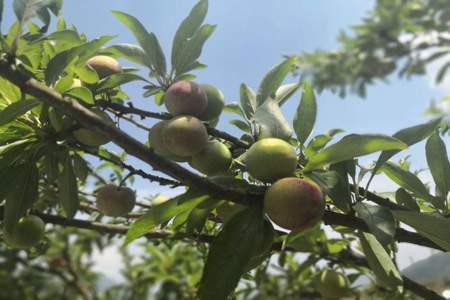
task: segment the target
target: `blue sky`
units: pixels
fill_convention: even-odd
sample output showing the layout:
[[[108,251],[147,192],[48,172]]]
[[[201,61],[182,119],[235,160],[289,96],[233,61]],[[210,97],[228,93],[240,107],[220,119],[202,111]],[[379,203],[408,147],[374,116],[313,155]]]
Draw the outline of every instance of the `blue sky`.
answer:
[[[255,88],[267,70],[282,59],[282,55],[317,49],[332,49],[337,47],[336,37],[339,32],[360,21],[373,6],[374,0],[245,0],[210,0],[210,7],[206,22],[219,25],[216,31],[207,43],[200,60],[210,67],[205,70],[197,71],[198,82],[214,84],[224,91],[227,103],[238,100],[239,85],[244,82]],[[425,122],[428,118],[422,114],[430,99],[434,98],[438,99],[444,94],[445,89],[431,86],[429,77],[422,77],[407,81],[392,77],[389,84],[380,83],[370,88],[366,100],[353,96],[342,99],[328,92],[318,95],[319,115],[314,133],[321,133],[331,128],[341,128],[351,133],[380,133],[391,134],[402,128]],[[197,1],[191,0],[114,1],[98,0],[66,1],[63,10],[63,14],[69,24],[75,24],[80,32],[86,33],[89,38],[110,34],[118,35],[112,43],[137,43],[125,27],[111,15],[110,11],[114,9],[134,15],[143,22],[146,27],[157,35],[168,57],[170,57],[171,42],[178,25]],[[159,110],[150,98],[142,98],[141,84],[130,84],[125,88],[136,106],[152,110]],[[426,167],[422,143],[407,152],[413,155],[413,167],[417,169]],[[139,179],[134,188],[147,193],[168,192]],[[284,107],[287,119],[292,122],[293,114],[299,102],[298,93]],[[11,1],[5,1],[5,12],[3,30],[14,18],[11,8]],[[218,127],[236,135],[241,133],[226,123],[230,116],[225,115]],[[129,132],[142,140],[146,139],[146,133],[135,129]],[[122,61],[125,66],[131,66],[129,62]]]

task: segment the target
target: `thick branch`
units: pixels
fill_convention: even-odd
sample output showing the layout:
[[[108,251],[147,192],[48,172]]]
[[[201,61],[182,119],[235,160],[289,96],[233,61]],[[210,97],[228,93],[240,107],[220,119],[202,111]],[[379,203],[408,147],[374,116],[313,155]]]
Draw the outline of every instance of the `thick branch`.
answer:
[[[102,133],[108,137],[117,145],[122,148],[129,154],[136,157],[152,166],[153,168],[162,172],[178,180],[187,186],[197,188],[209,194],[223,197],[231,201],[246,205],[254,204],[255,200],[251,196],[234,189],[225,188],[193,173],[173,162],[165,158],[158,155],[138,141],[121,130],[105,121],[74,99],[67,97],[63,97],[58,93],[52,89],[47,87],[36,80],[25,75],[18,70],[16,65],[11,64],[7,59],[0,59],[0,75],[9,81],[20,87],[23,91],[52,106],[64,112],[83,124]]]

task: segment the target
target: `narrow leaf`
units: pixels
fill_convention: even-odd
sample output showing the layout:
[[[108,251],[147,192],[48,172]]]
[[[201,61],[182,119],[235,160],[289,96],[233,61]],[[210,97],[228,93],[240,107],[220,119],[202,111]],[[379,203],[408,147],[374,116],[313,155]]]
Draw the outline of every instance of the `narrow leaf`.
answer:
[[[272,137],[287,140],[289,139],[292,133],[288,123],[283,114],[277,102],[272,99],[267,99],[264,104],[258,107],[255,113],[255,120],[259,128],[259,138],[265,138]]]
[[[193,7],[189,15],[182,22],[177,30],[173,41],[172,48],[172,65],[175,69],[178,60],[180,60],[180,55],[188,39],[192,38],[197,31],[200,27],[204,20],[208,9],[208,0],[201,0]]]
[[[4,226],[7,231],[11,231],[18,221],[23,215],[32,205],[36,200],[38,196],[38,171],[34,162],[29,162],[27,164],[10,169],[10,173],[6,176],[14,176],[14,174],[18,175],[10,181],[9,193],[7,195],[4,216]]]
[[[400,188],[396,191],[395,196],[395,200],[398,204],[407,208],[414,211],[420,211],[420,207],[419,206],[412,196],[402,188]]]
[[[264,235],[264,219],[261,210],[256,207],[252,207],[239,212],[230,220],[224,226],[222,230],[218,235],[210,248],[204,269],[199,291],[199,300],[206,300],[213,299],[220,300],[226,300],[228,296],[236,287],[244,271],[247,264],[260,250]]]
[[[436,198],[429,194],[428,190],[419,178],[414,174],[392,163],[388,162],[381,167],[380,171],[384,172],[389,178],[400,186],[409,191],[413,193],[415,196],[430,202],[438,208],[442,208],[443,203]]]
[[[279,102],[280,107],[288,100],[289,100],[292,95],[300,88],[301,84],[299,83],[293,83],[289,84],[286,84],[279,87],[276,92],[275,96],[275,100]]]
[[[332,164],[338,162],[373,153],[379,151],[397,149],[403,149],[407,147],[406,144],[395,138],[383,135],[375,135],[369,134],[365,135],[353,134],[344,137],[338,142],[326,148],[309,158],[309,160],[305,167],[304,171],[309,171],[318,168],[327,164]]]
[[[78,210],[79,206],[78,188],[77,181],[74,171],[71,157],[67,153],[62,163],[62,168],[58,177],[59,196],[61,205],[64,210],[67,217],[72,218]]]
[[[245,84],[241,84],[240,89],[240,102],[243,110],[248,120],[252,119],[254,115],[257,108],[256,98],[256,94],[250,87]]]
[[[294,118],[293,124],[297,137],[301,144],[304,144],[307,139],[311,133],[314,126],[316,120],[317,110],[317,105],[315,97],[313,88],[309,82],[304,82],[303,87],[303,91],[301,100]]]
[[[258,90],[257,101],[257,105],[260,106],[269,98],[275,99],[277,90],[281,85],[285,79],[292,67],[297,61],[297,56],[292,56],[281,63],[273,67],[264,77],[261,82]]]
[[[118,74],[112,75],[100,83],[98,85],[96,91],[98,92],[102,92],[106,90],[115,88],[127,83],[134,81],[140,80],[141,81],[147,81],[146,79],[136,74],[130,73],[122,73]]]
[[[117,44],[105,49],[105,51],[110,53],[118,57],[122,57],[134,63],[146,66],[151,66],[151,62],[150,59],[145,52],[141,47],[136,45],[123,43],[124,44]]]
[[[445,198],[447,194],[450,190],[450,164],[445,144],[437,132],[428,138],[426,145],[426,156],[428,165],[433,178],[437,189],[442,197]]]
[[[408,211],[401,211],[397,210],[393,212],[394,216],[400,221],[412,227],[418,231],[422,235],[428,238],[443,248],[447,251],[450,251],[450,220],[444,218],[440,216],[416,212]]]
[[[376,235],[375,236],[382,245],[386,245],[392,242],[396,231],[396,225],[395,220],[392,214],[389,209],[383,207],[371,205],[359,202],[353,206],[359,217],[363,219],[368,226],[372,234]]]
[[[121,22],[129,28],[136,38],[148,57],[149,57],[153,67],[159,76],[165,76],[166,72],[166,63],[164,54],[157,38],[155,34],[147,31],[141,22],[134,17],[128,14],[122,12],[116,11],[112,11],[113,15]]]
[[[206,200],[209,196],[190,190],[190,191],[169,200],[160,205],[154,207],[145,215],[131,225],[127,233],[125,244],[127,244],[144,235],[160,224],[168,221],[179,213],[193,208],[200,203]]]
[[[393,288],[397,287],[401,285],[403,281],[399,272],[392,260],[386,251],[383,247],[372,234],[368,233],[359,233],[360,241],[365,255],[368,261],[370,268],[375,274],[378,281],[382,284]]]
[[[33,108],[39,104],[38,100],[32,99],[34,100],[23,100],[15,102],[9,105],[2,110],[0,112],[0,126],[4,125],[16,119],[32,109]]]
[[[76,87],[70,89],[64,93],[66,95],[77,99],[89,104],[94,104],[94,97],[90,89],[89,89],[85,87]]]

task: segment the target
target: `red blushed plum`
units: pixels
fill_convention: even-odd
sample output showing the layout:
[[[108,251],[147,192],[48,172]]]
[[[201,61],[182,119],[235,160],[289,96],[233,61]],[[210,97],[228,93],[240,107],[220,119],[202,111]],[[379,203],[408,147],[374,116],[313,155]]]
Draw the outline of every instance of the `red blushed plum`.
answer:
[[[310,180],[302,179],[294,177],[288,177],[276,181],[266,192],[264,198],[264,207],[265,211],[274,223],[283,228],[291,230],[304,230],[313,226],[319,222],[323,215],[325,205],[324,202],[324,197],[318,185]]]
[[[179,81],[171,85],[168,89],[165,95],[164,101],[168,112],[175,116],[184,114],[198,117],[205,111],[208,102],[206,94],[204,90],[197,84],[193,82],[182,80],[184,81]]]

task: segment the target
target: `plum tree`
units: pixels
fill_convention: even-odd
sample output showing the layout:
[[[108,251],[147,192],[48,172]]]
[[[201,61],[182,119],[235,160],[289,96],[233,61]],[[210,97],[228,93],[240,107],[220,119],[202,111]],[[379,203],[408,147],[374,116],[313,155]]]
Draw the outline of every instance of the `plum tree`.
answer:
[[[190,157],[185,157],[179,156],[171,152],[168,147],[165,146],[163,139],[163,133],[162,133],[164,126],[169,122],[165,120],[157,123],[149,130],[149,143],[151,148],[153,148],[156,153],[169,159],[179,162],[186,162],[190,161]]]
[[[121,66],[117,60],[111,57],[104,55],[96,55],[89,59],[89,60],[85,63],[96,71],[100,78],[104,78],[109,76],[115,74],[122,72],[122,70]]]
[[[224,95],[221,90],[211,85],[207,84],[201,84],[200,87],[205,91],[207,98],[207,105],[204,111],[199,117],[202,120],[207,121],[211,121],[217,119],[221,114],[225,104],[224,99]]]
[[[265,192],[264,199],[264,210],[273,222],[283,228],[291,230],[303,230],[312,227],[320,220],[323,215],[325,206],[322,192],[318,185],[310,180],[293,177],[287,177],[277,181]]]
[[[81,143],[88,146],[96,147],[100,146],[109,142],[111,140],[107,136],[101,133],[91,129],[84,128],[80,128],[73,132],[74,137]],[[111,124],[114,124],[113,120],[112,120],[107,113],[97,109],[93,109],[92,111],[105,121]]]
[[[196,154],[191,158],[190,165],[199,171],[207,175],[212,175],[223,172],[227,171],[229,169],[232,162],[232,156],[230,151],[226,145],[216,140],[209,141],[202,150]]]
[[[33,215],[29,215],[21,218],[18,222],[14,227],[11,232],[4,231],[4,236],[5,240],[11,247],[18,248],[28,248],[33,246],[37,244],[44,237],[45,229],[45,225],[41,218]]]
[[[266,138],[254,143],[247,152],[244,160],[248,173],[256,179],[266,182],[272,182],[277,179],[293,175],[297,164],[297,157],[294,148],[289,144],[281,139],[273,138]]]
[[[162,127],[163,141],[164,145],[174,154],[183,157],[194,155],[203,149],[208,140],[208,134],[205,127],[200,120],[194,117],[186,115],[181,115],[170,120]]]
[[[344,274],[337,272],[333,270],[324,270],[320,275],[318,283],[318,290],[324,299],[340,299],[345,296],[346,292],[347,292],[348,288],[347,280]]]
[[[97,190],[96,195],[96,205],[98,210],[104,214],[108,216],[116,217],[123,216],[131,212],[134,207],[136,198],[135,192],[129,188],[125,187],[118,186],[113,184],[107,184]]]
[[[199,85],[194,82],[190,81],[183,80],[173,83],[168,89],[165,95],[165,104],[168,112],[175,116],[180,115],[185,115],[200,116],[206,109],[208,100],[205,92]]]

